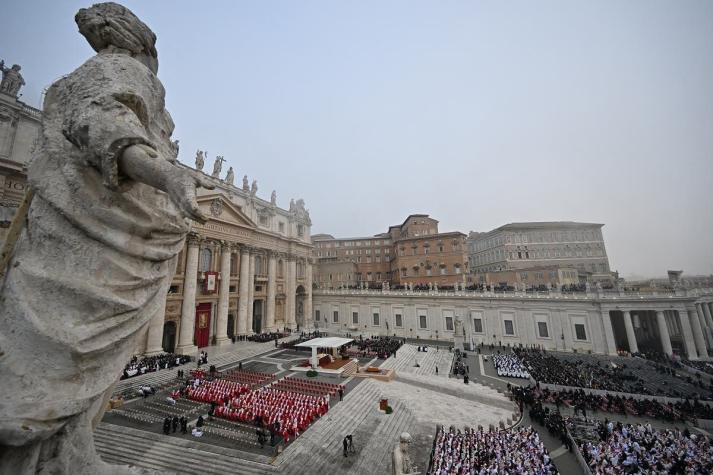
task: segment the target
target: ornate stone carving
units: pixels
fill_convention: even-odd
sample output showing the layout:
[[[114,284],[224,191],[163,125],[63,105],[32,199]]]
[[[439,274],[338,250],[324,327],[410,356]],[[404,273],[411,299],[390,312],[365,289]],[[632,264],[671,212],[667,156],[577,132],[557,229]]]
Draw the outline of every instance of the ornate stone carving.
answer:
[[[290,207],[289,211],[292,217],[293,217],[298,221],[311,227],[311,221],[308,210],[305,208],[305,204],[304,200],[300,198],[296,202],[293,200],[290,201]]]
[[[216,217],[220,216],[222,214],[223,210],[223,204],[221,199],[219,198],[215,198],[211,203],[210,210],[212,215]]]
[[[244,175],[242,182],[242,187],[243,191],[247,193],[250,191],[248,178],[247,175]]]
[[[14,97],[17,97],[21,87],[25,85],[25,81],[20,73],[21,67],[16,64],[9,68],[5,67],[4,60],[0,60],[0,70],[2,73],[2,79],[0,83],[0,92],[7,94]]]
[[[0,341],[2,345],[0,379],[5,386],[0,407],[0,473],[30,474],[79,472],[96,474],[141,473],[141,468],[109,467],[95,452],[91,426],[100,420],[111,388],[167,293],[191,220],[205,222],[195,200],[197,184],[212,187],[203,176],[173,164],[172,121],[165,107],[165,90],[156,75],[158,64],[154,33],[126,8],[114,3],[103,3],[79,11],[75,18],[80,31],[98,54],[50,87],[45,98],[41,143],[27,172],[35,193],[30,212],[0,290]],[[2,88],[17,92],[19,79],[3,77]]]

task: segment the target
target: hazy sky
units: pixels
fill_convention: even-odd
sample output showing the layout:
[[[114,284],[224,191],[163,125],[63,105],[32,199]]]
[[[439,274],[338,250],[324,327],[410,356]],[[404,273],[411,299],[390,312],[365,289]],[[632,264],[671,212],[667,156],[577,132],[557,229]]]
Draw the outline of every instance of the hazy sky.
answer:
[[[197,148],[209,151],[209,170],[216,154],[224,155],[240,181],[244,174],[257,179],[263,199],[275,188],[280,206],[286,207],[291,197],[304,197],[313,219],[313,233],[326,232],[341,237],[369,235],[385,231],[411,213],[427,213],[440,221],[440,230],[483,231],[514,221],[563,220],[601,222],[612,267],[625,275],[663,275],[668,268],[683,269],[686,274],[713,273],[713,2],[709,1],[436,1],[151,1],[123,2],[157,33],[161,78],[167,90],[167,106],[174,119],[183,162],[192,164]],[[72,21],[75,11],[91,2],[11,0],[3,7],[0,58],[22,65],[26,83],[22,99],[37,107],[44,87],[90,58],[92,52]]]

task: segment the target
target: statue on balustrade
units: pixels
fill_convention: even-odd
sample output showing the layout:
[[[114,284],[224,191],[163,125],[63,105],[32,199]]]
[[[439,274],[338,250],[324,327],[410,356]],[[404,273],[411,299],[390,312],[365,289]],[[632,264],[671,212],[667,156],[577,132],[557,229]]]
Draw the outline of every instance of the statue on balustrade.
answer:
[[[250,191],[248,178],[247,175],[244,175],[242,182],[242,188],[244,192],[248,192]]]
[[[0,474],[94,474],[147,473],[147,469],[107,465],[95,452],[92,432],[101,417],[121,370],[136,350],[156,312],[162,312],[167,291],[192,221],[206,221],[195,200],[197,186],[212,187],[202,175],[178,166],[170,138],[175,126],[164,107],[165,91],[157,76],[156,35],[128,9],[115,3],[103,3],[79,10],[75,18],[79,31],[98,54],[53,84],[45,95],[40,143],[28,167],[28,180],[34,194],[24,226],[1,284],[0,315],[0,379],[4,388],[0,404]]]
[[[2,74],[2,79],[0,83],[0,92],[7,94],[14,97],[17,97],[21,87],[25,85],[25,81],[20,73],[21,67],[16,64],[9,68],[5,67],[4,60],[0,60],[0,71]]]
[[[226,175],[225,182],[230,185],[233,185],[234,181],[234,172],[232,167],[229,167],[229,168]]]
[[[212,175],[212,177],[216,178],[220,178],[219,177],[222,167],[222,163],[225,161],[223,156],[216,156],[216,158],[214,164]]]
[[[271,204],[274,206],[276,206],[276,192],[277,191],[273,190],[271,196]]]
[[[197,149],[195,160],[195,166],[196,170],[201,171],[203,170],[204,166],[204,151],[198,150]]]

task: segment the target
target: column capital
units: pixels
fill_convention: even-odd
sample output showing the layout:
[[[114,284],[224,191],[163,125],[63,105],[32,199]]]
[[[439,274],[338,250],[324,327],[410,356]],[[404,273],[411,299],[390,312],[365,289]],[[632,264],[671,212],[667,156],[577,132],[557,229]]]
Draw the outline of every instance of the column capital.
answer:
[[[271,259],[275,259],[279,257],[280,255],[281,254],[277,251],[270,249],[268,249],[267,252],[268,257]]]
[[[225,240],[220,240],[219,243],[220,246],[222,251],[231,251],[233,246],[234,245],[230,242]]]
[[[189,232],[186,238],[186,241],[188,246],[197,247],[200,245],[203,240],[203,239],[198,233],[194,232]]]

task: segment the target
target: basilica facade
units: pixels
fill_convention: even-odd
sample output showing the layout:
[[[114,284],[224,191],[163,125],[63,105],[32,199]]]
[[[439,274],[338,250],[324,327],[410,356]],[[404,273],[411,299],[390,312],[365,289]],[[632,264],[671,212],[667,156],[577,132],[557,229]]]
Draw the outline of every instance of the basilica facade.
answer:
[[[212,345],[222,345],[253,334],[310,326],[312,313],[312,248],[310,234],[311,220],[302,200],[291,200],[288,210],[278,207],[274,190],[269,201],[257,197],[257,181],[248,186],[247,177],[243,177],[243,187],[233,186],[234,174],[232,167],[221,180],[222,157],[218,157],[211,176],[216,186],[214,190],[200,189],[197,200],[202,212],[210,219],[204,224],[195,223],[178,258],[175,275],[168,290],[164,308],[152,319],[143,350],[147,355],[166,351],[193,354],[200,348]],[[195,166],[202,174],[203,154]]]

